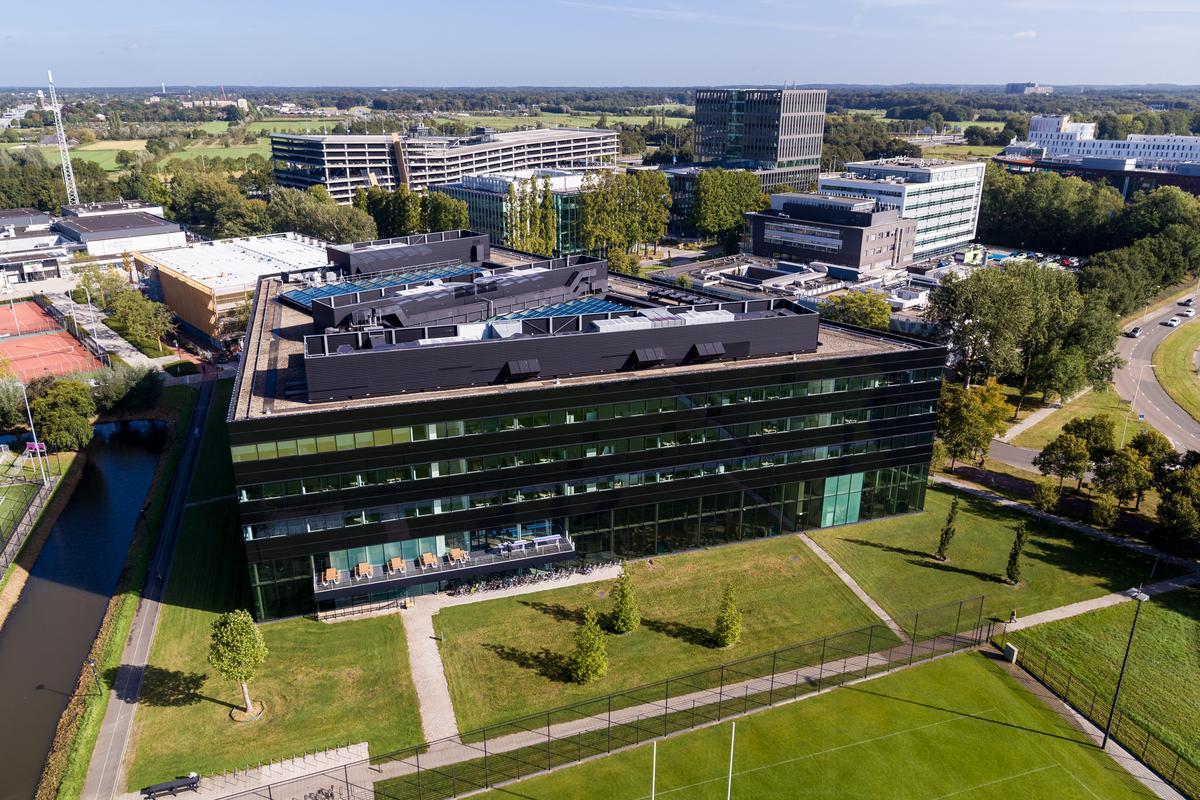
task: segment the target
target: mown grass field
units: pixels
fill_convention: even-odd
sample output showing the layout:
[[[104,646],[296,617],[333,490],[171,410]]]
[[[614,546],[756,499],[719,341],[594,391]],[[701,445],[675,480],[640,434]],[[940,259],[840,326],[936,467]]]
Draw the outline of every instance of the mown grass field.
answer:
[[[1200,643],[1200,589],[1193,587],[1157,595],[1143,605],[1122,689],[1120,707],[1123,713],[1170,745],[1194,764],[1200,765]],[[1107,701],[1114,689],[1135,608],[1127,603],[1026,630],[1017,635],[1017,642],[1030,641],[1039,653],[1045,653]]]
[[[1039,450],[1061,433],[1064,425],[1075,417],[1090,417],[1101,413],[1109,415],[1116,422],[1118,444],[1125,418],[1129,414],[1126,442],[1148,426],[1143,422],[1138,421],[1135,414],[1130,413],[1128,401],[1123,400],[1113,389],[1103,391],[1089,391],[1066,404],[1016,436],[1011,443],[1017,446]]]
[[[254,724],[237,725],[227,715],[241,700],[240,687],[217,676],[206,661],[210,624],[219,612],[249,606],[243,550],[240,536],[224,420],[231,386],[226,381],[214,396],[189,495],[179,539],[138,708],[126,778],[130,791],[177,775],[182,765],[204,774],[351,742],[368,741],[372,752],[384,752],[421,741],[421,727],[402,623],[397,615],[327,625],[307,619],[284,620],[261,627],[270,654],[251,685],[252,697],[267,704],[267,718]]]
[[[946,488],[929,488],[925,512],[810,533],[864,589],[898,620],[908,619],[918,609],[984,594],[984,614],[1006,620],[1012,610],[1023,615],[1133,587],[1149,577],[1153,559],[1055,525],[1038,522],[1022,514]],[[1028,523],[1030,536],[1022,560],[1022,583],[1014,587],[1003,581],[1015,530],[1019,522]],[[947,563],[935,561],[930,555],[935,549],[953,496],[960,497],[960,509]],[[1159,564],[1158,575],[1166,575]]]
[[[727,791],[738,800],[777,798],[888,798],[894,800],[1025,797],[1064,800],[1118,800],[1147,796],[1147,792],[1090,741],[1007,674],[1004,667],[980,653],[965,653],[737,720],[731,784],[729,777],[731,724],[727,722],[657,742],[656,797],[683,800],[723,800]],[[647,744],[587,763],[530,779],[480,795],[487,800],[550,800],[601,796],[608,800],[643,800],[650,795],[651,746]],[[390,784],[381,782],[376,788],[386,793]]]
[[[1155,351],[1153,359],[1155,373],[1160,383],[1171,398],[1195,419],[1200,420],[1200,376],[1196,371],[1196,353],[1200,346],[1200,325],[1189,319],[1186,323],[1170,333],[1159,345]]]
[[[1003,148],[994,146],[950,145],[935,145],[921,148],[923,157],[953,159],[977,160],[988,159],[1000,153]]]
[[[601,613],[609,610],[610,581],[446,608],[434,617],[435,630],[443,637],[440,647],[460,729],[465,730],[699,669],[877,622],[870,612],[795,536],[783,536],[627,564],[637,592],[644,623],[632,633],[608,637],[609,671],[606,677],[584,687],[568,682],[562,674],[564,658],[572,652],[572,638],[584,608],[591,604]],[[725,584],[734,585],[744,620],[741,643],[725,650],[713,647],[709,639]]]

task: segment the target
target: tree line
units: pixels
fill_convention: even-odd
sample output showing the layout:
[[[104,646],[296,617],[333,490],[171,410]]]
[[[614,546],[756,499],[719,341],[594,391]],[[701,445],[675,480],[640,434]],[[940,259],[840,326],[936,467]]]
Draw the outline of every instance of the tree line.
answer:
[[[594,252],[603,253],[614,271],[627,274],[638,274],[637,258],[634,252],[639,245],[644,248],[656,243],[666,234],[672,200],[667,177],[659,171],[645,170],[628,173],[605,172],[588,176],[581,199],[580,230],[584,248]]]
[[[375,230],[370,236],[352,241],[362,241],[366,239],[398,237],[433,231],[469,229],[470,225],[467,204],[463,201],[435,191],[419,194],[402,185],[393,191],[374,186],[367,190],[357,189],[353,195],[352,208],[366,216],[366,220],[374,224]]]

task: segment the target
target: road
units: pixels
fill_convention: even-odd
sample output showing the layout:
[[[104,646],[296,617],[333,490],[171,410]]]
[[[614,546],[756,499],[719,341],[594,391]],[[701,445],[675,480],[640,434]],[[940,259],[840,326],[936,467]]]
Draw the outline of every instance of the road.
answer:
[[[213,390],[214,381],[202,382],[189,429],[189,435],[173,477],[156,549],[146,580],[94,750],[82,794],[84,800],[108,800],[122,794],[123,762],[158,617],[165,583],[168,578],[175,544]]]
[[[1127,400],[1137,399],[1133,405],[1134,411],[1145,415],[1145,422],[1165,435],[1178,450],[1200,450],[1200,424],[1172,400],[1158,382],[1152,364],[1155,349],[1173,329],[1163,324],[1171,317],[1183,311],[1183,306],[1172,305],[1160,312],[1146,315],[1143,321],[1134,323],[1143,326],[1143,334],[1135,340],[1124,335],[1118,343],[1117,353],[1128,363],[1116,373],[1114,382],[1118,395]],[[1198,318],[1184,319],[1183,325],[1198,325]]]

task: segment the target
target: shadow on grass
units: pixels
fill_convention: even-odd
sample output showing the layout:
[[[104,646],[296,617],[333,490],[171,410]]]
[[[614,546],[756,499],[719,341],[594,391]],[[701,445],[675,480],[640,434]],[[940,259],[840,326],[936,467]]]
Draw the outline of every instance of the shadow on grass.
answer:
[[[950,573],[968,576],[986,582],[1005,583],[1002,577],[996,574],[962,567],[955,566],[951,563],[925,559],[909,559],[908,563],[918,566]]]
[[[690,644],[712,649],[715,645],[711,631],[683,623],[665,620],[643,618],[642,622],[643,626],[650,630]]]
[[[918,558],[930,558],[931,554],[924,552],[865,539],[844,538],[841,540],[851,544],[870,547],[902,555],[906,555]]]
[[[205,674],[150,666],[145,668],[140,690],[135,694],[131,673],[137,669],[126,664],[105,670],[104,677],[108,686],[115,686],[119,697],[126,702],[158,707],[180,707],[194,705],[202,701],[210,702],[231,709],[240,707],[220,699],[200,693],[209,677]]]
[[[561,622],[570,622],[580,626],[584,620],[584,608],[570,608],[558,603],[548,603],[537,601],[520,600],[520,604],[547,615]]]
[[[522,668],[536,672],[549,680],[564,683],[570,682],[569,673],[569,660],[567,656],[552,651],[544,647],[537,651],[520,649],[506,645],[486,643],[481,646],[499,657]]]

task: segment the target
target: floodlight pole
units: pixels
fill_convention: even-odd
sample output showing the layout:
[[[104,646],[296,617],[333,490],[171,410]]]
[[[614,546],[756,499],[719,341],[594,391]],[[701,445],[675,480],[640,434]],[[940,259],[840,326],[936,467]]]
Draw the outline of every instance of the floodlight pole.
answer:
[[[1120,671],[1104,732],[1101,748],[1105,749],[1110,735],[1110,731],[1121,689],[1129,655],[1134,637],[1142,603],[1150,598],[1140,588],[1128,590],[1127,594],[1137,603],[1131,626],[1126,648],[1124,654]]]
[[[652,741],[652,770],[651,781],[650,800],[655,800],[656,788],[656,776],[657,754],[657,740]]]
[[[731,795],[733,771],[734,750],[736,733],[736,721],[732,721],[731,726],[730,755],[729,762],[729,768],[727,784],[727,795],[726,800],[731,800]]]
[[[41,473],[43,486],[49,486],[49,482],[46,473],[45,466],[43,462],[42,445],[38,441],[28,397],[26,384],[21,382],[23,396],[27,412],[28,419],[38,465]]]

